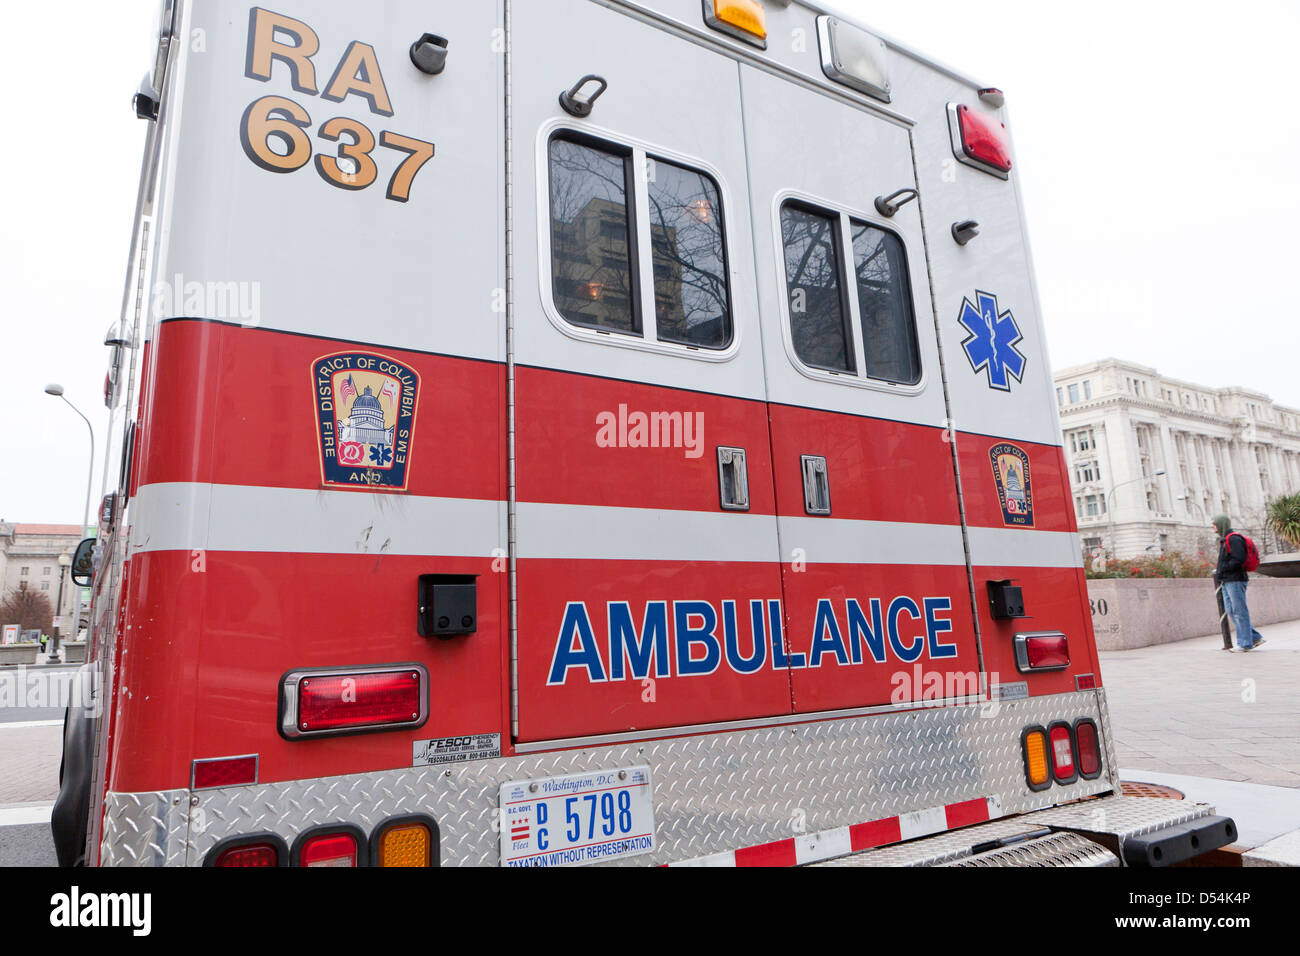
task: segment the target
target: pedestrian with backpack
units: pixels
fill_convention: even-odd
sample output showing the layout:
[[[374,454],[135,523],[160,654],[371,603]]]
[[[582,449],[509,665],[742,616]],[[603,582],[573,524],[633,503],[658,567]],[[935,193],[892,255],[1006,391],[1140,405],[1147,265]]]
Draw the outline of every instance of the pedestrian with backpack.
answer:
[[[1258,548],[1250,538],[1232,529],[1229,515],[1218,515],[1213,520],[1213,525],[1221,540],[1215,582],[1222,584],[1225,608],[1235,627],[1237,647],[1243,652],[1249,652],[1264,643],[1264,638],[1252,627],[1246,594],[1250,572],[1259,568]]]

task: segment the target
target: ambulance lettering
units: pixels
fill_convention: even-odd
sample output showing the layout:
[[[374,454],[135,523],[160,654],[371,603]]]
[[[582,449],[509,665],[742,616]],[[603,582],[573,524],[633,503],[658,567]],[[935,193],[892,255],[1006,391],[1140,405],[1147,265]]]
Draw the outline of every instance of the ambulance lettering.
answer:
[[[370,113],[388,119],[396,114],[373,45],[352,39],[322,93],[313,59],[322,47],[318,34],[305,22],[255,6],[250,12],[245,77],[263,83],[271,83],[275,76],[286,78],[295,92],[342,104],[360,98]],[[316,134],[328,151],[314,156],[317,173],[330,185],[349,191],[367,190],[379,177],[379,166],[372,154],[379,146],[403,154],[388,183],[387,199],[407,203],[416,176],[437,151],[434,144],[387,130],[376,133],[358,119],[340,116],[323,121]],[[253,101],[244,112],[239,129],[241,145],[251,162],[265,171],[283,174],[296,172],[312,161],[315,152],[309,132],[314,120],[298,101],[279,95],[267,95]]]
[[[737,601],[724,599],[717,608],[710,601],[648,601],[638,623],[627,601],[607,602],[605,640],[599,640],[585,601],[567,603],[549,668],[547,686],[565,686],[574,672],[591,684],[656,678],[709,676],[723,668],[745,677],[769,667],[773,670],[820,668],[825,662],[854,667],[868,660],[878,664],[888,663],[891,655],[900,663],[913,664],[924,657],[940,660],[958,657],[957,646],[943,638],[953,632],[951,597],[869,599],[866,612],[859,601],[850,599],[837,608],[829,598],[818,601],[809,654],[785,654],[780,600],[751,599],[743,615]]]

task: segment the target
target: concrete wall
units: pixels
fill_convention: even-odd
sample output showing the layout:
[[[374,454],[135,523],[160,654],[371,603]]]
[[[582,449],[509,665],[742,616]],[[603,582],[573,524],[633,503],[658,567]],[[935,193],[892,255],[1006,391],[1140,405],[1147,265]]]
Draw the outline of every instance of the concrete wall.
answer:
[[[1210,579],[1104,579],[1087,582],[1099,650],[1125,650],[1184,640],[1216,633],[1219,627],[1214,585]],[[1252,576],[1247,594],[1253,625],[1258,626],[1300,619],[1300,580],[1281,580]]]

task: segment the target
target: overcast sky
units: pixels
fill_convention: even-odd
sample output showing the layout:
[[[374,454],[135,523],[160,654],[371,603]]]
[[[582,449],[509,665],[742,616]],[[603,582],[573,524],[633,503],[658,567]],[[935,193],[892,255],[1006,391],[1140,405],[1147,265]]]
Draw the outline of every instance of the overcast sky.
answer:
[[[1007,92],[1051,352],[1057,369],[1113,355],[1155,367],[1165,374],[1210,386],[1247,385],[1300,408],[1296,318],[1290,286],[1298,261],[1300,125],[1292,47],[1300,31],[1300,3],[1289,0],[1051,3],[1035,0],[977,3],[970,0],[837,0],[842,12]],[[0,18],[9,45],[3,63],[7,121],[0,161],[4,227],[0,237],[0,352],[5,386],[0,421],[0,519],[75,523],[85,498],[88,430],[69,408],[42,393],[46,382],[58,382],[101,431],[107,419],[101,395],[108,353],[100,343],[120,309],[144,128],[130,111],[130,98],[152,61],[157,0],[63,0],[55,18],[73,31],[53,44],[49,4],[7,4]]]

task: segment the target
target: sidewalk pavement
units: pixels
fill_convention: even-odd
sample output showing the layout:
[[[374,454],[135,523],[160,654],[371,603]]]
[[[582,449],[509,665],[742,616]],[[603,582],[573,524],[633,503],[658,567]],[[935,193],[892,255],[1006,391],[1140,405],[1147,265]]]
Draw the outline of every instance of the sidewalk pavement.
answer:
[[[1176,643],[1101,654],[1101,675],[1106,690],[1119,765],[1125,768],[1282,787],[1300,787],[1300,620],[1258,628],[1267,643],[1252,652],[1225,652],[1220,634]]]
[[[36,726],[25,724],[0,724],[0,807],[15,804],[52,802],[58,793],[58,775],[61,758],[63,732],[60,720],[56,725]]]

